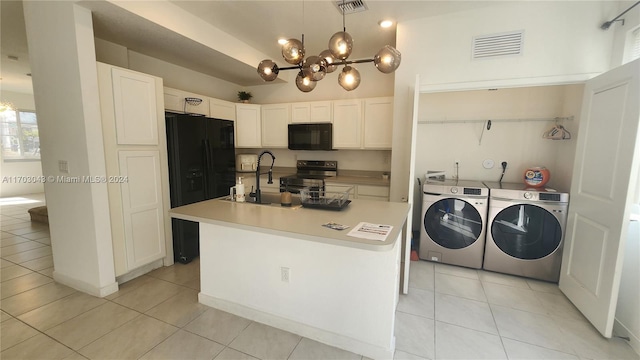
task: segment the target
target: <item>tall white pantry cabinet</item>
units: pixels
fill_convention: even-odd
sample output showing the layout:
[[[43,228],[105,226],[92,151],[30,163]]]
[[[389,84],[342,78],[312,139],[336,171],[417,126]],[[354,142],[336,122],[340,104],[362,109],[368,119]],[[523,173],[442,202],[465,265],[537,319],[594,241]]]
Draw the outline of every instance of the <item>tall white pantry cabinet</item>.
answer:
[[[163,85],[161,78],[97,62],[106,163],[106,176],[118,176],[125,181],[108,183],[109,207],[113,243],[114,263],[116,276],[121,276],[146,265],[157,262],[166,257],[167,249],[172,243],[170,221],[167,212],[170,207],[169,198],[168,167],[164,114]]]

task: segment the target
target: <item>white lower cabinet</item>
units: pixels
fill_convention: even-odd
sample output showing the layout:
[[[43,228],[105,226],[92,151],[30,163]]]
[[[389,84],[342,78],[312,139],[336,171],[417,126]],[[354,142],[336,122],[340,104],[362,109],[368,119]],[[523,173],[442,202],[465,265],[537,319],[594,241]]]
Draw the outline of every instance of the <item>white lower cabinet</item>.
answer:
[[[163,240],[165,236],[163,219],[165,212],[162,200],[162,192],[160,158],[159,151],[119,151],[120,176],[128,181],[122,183],[121,188],[122,204],[126,250],[127,269],[134,269],[164,257],[166,252]]]
[[[360,185],[357,185],[357,199],[364,199],[384,201],[389,201],[389,194],[390,190],[389,186]]]
[[[349,192],[349,199],[364,199],[382,201],[389,201],[389,186],[381,185],[362,185],[356,184],[334,183],[325,183],[325,191],[330,192],[343,192],[348,187],[353,187]]]

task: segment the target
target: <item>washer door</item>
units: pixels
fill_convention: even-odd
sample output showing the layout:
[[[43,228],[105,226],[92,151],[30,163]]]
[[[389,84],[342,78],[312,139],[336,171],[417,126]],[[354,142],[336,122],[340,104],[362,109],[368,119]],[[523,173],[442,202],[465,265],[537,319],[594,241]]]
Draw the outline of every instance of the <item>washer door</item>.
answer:
[[[554,252],[560,245],[562,238],[562,230],[559,221],[551,212],[539,206],[526,204],[508,206],[496,215],[491,226],[491,233],[493,240],[500,250],[514,258],[531,260],[543,258]]]
[[[433,241],[439,245],[449,249],[459,249],[467,247],[473,244],[479,238],[482,231],[483,225],[481,216],[474,206],[464,200],[452,198],[446,198],[433,203],[426,212],[423,220],[426,233]]]

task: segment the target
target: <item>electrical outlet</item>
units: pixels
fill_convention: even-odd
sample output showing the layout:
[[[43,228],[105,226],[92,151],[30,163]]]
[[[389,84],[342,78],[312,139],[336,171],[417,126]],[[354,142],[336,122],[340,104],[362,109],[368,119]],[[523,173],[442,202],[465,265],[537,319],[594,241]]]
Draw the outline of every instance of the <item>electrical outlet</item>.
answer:
[[[284,282],[289,283],[290,281],[290,269],[287,267],[281,267],[281,281]]]

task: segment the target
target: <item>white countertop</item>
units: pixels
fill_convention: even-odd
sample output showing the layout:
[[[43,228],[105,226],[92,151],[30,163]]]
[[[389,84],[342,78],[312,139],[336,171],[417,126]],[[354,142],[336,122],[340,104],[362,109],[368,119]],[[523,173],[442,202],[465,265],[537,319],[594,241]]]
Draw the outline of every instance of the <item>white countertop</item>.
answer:
[[[324,243],[376,251],[386,251],[392,249],[398,237],[407,218],[409,207],[408,203],[385,202],[355,199],[347,207],[340,211],[321,210],[298,207],[289,208],[276,205],[260,205],[249,203],[236,203],[221,198],[201,202],[171,209],[169,213],[171,217],[180,219],[226,226],[271,233],[284,236]],[[384,241],[369,240],[348,236],[346,234],[360,222],[393,225],[393,230]],[[334,230],[321,225],[328,222],[333,222],[350,226],[345,230]]]

